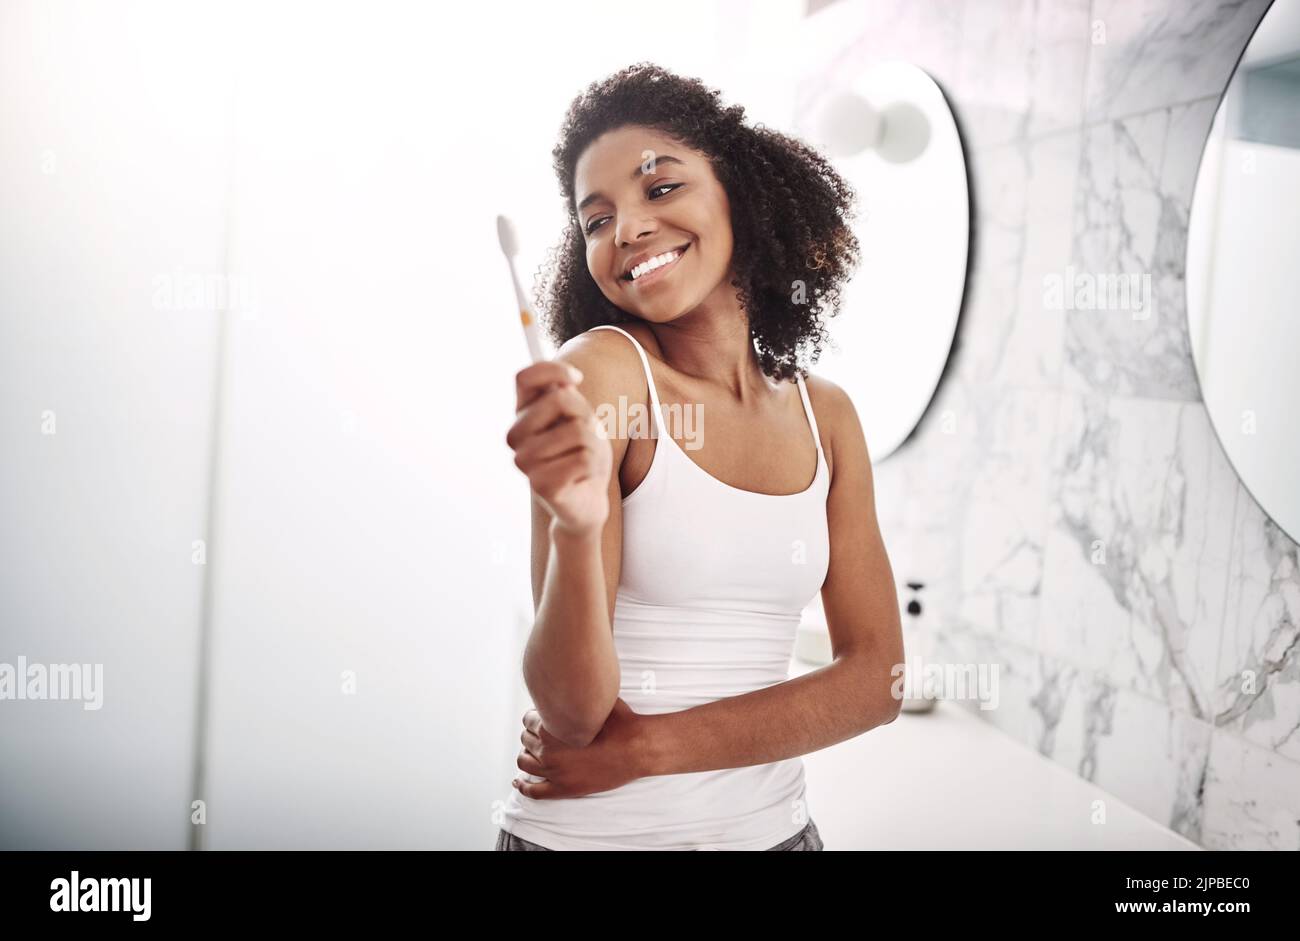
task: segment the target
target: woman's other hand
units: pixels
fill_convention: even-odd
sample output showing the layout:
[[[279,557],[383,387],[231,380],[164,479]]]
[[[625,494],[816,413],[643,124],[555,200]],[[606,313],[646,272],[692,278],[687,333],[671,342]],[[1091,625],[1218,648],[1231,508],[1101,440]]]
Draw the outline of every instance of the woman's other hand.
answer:
[[[516,779],[512,782],[525,796],[537,799],[577,797],[614,789],[646,775],[648,731],[645,717],[635,712],[619,697],[607,720],[595,739],[585,747],[572,747],[553,737],[546,731],[536,710],[530,710],[523,715],[522,748],[516,765],[525,773],[546,778],[538,783]]]

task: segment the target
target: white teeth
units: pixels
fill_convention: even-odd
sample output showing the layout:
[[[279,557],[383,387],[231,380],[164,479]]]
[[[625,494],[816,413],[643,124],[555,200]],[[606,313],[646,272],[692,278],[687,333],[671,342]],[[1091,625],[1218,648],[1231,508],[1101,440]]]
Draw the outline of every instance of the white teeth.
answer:
[[[634,267],[631,271],[632,281],[677,258],[682,252],[675,250],[654,257],[639,265]]]

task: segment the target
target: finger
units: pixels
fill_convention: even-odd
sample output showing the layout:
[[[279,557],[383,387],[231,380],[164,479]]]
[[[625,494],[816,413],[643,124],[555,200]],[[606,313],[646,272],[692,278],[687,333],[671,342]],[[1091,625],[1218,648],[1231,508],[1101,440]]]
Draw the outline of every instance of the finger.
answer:
[[[548,780],[538,782],[516,781],[516,786],[524,796],[534,799],[543,799],[563,797],[563,790]]]
[[[507,433],[506,442],[513,449],[530,436],[548,429],[561,421],[580,418],[593,412],[585,397],[572,385],[554,386],[539,396],[517,413],[516,420]]]
[[[521,391],[517,389],[516,400],[516,415],[547,393],[556,389],[574,385],[570,379],[566,377],[561,381],[550,382]]]
[[[526,729],[520,735],[521,743],[528,752],[540,760],[543,743],[542,739],[538,735]]]
[[[523,410],[536,402],[548,393],[558,389],[572,386],[570,379],[566,379],[561,382],[552,382],[536,388],[526,391],[522,397],[517,393],[516,417],[521,414]]]
[[[516,764],[519,769],[529,774],[546,777],[546,770],[542,762],[526,751],[521,750],[517,756]]]
[[[582,447],[590,446],[595,440],[592,428],[579,421],[564,421],[552,429],[536,433],[524,441],[516,448],[514,461],[517,467],[526,472],[533,467]]]
[[[553,384],[575,384],[581,381],[581,372],[577,368],[558,360],[551,360],[533,363],[516,373],[516,412],[521,409]]]
[[[531,732],[538,733],[541,727],[541,718],[539,712],[535,709],[528,709],[525,713],[522,720],[525,727]]]

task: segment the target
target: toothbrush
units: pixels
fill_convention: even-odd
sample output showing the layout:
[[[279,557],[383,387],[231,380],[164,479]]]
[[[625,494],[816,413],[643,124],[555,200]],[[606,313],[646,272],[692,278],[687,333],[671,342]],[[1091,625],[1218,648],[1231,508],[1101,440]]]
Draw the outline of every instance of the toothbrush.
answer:
[[[523,329],[533,363],[547,359],[542,347],[537,325],[537,319],[521,288],[515,268],[514,259],[518,251],[518,243],[514,227],[510,220],[502,215],[497,215],[497,228],[500,245],[509,267]]]

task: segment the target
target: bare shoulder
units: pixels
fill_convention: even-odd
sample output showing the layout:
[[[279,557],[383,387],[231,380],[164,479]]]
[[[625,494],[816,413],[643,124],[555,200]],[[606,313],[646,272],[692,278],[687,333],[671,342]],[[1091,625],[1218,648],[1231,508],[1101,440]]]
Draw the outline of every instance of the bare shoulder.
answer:
[[[843,439],[844,435],[839,433],[860,433],[861,428],[856,411],[848,394],[841,386],[824,377],[809,372],[805,378],[805,384],[813,410],[820,428],[824,428],[829,435]]]
[[[842,387],[828,379],[809,373],[805,378],[805,384],[824,443],[829,448],[828,452],[833,471],[837,459],[853,460],[855,455],[866,454],[866,444],[861,422],[856,409],[849,395]]]
[[[613,330],[592,329],[571,338],[560,347],[554,358],[575,366],[584,373],[584,387],[589,379],[593,386],[603,390],[612,387],[626,393],[638,384],[644,384],[642,367],[636,349],[626,337]]]
[[[573,365],[584,374],[578,388],[600,417],[603,409],[618,411],[621,402],[646,402],[647,386],[641,360],[632,342],[615,330],[592,329],[568,339],[556,352],[554,359]],[[626,438],[614,441],[616,455],[620,460],[627,446]]]

